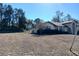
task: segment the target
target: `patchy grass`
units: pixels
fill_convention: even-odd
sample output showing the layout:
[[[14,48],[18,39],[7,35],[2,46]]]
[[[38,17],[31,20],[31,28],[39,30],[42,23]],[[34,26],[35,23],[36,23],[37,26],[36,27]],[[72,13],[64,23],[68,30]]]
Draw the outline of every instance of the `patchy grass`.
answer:
[[[24,33],[12,33],[0,34],[0,55],[5,56],[9,56],[7,55],[14,56],[25,56],[30,55],[34,56],[32,55],[39,56],[37,55],[44,56],[74,56],[74,54],[72,54],[69,50],[70,47],[74,36],[72,35],[52,35],[38,36],[31,34],[28,33],[30,32],[26,32]],[[79,36],[77,36],[77,40],[76,40],[74,45],[73,50],[74,51],[78,53],[79,51],[79,38],[78,40]]]

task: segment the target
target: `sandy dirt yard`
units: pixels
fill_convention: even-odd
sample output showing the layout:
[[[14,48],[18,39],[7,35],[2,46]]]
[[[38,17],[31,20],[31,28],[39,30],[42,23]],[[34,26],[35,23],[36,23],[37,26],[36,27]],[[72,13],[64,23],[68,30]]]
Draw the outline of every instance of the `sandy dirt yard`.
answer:
[[[74,35],[49,35],[39,36],[31,34],[24,32],[26,33],[6,33],[0,34],[0,56],[73,56],[75,55],[71,52],[70,51],[69,49],[71,45]],[[74,45],[73,50],[75,53],[79,54],[79,36],[77,36],[77,40],[76,40]]]

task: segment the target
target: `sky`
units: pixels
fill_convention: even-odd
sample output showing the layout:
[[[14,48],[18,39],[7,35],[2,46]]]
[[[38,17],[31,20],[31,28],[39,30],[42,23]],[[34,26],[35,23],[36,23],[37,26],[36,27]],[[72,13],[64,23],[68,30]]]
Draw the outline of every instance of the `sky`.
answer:
[[[22,8],[24,10],[25,14],[25,16],[29,19],[33,19],[33,20],[37,18],[38,18],[42,19],[46,21],[50,21],[52,18],[53,17],[55,16],[56,11],[60,10],[60,11],[64,13],[64,15],[69,14],[74,18],[79,19],[79,4],[77,3],[10,3],[8,4],[12,5],[13,8]]]

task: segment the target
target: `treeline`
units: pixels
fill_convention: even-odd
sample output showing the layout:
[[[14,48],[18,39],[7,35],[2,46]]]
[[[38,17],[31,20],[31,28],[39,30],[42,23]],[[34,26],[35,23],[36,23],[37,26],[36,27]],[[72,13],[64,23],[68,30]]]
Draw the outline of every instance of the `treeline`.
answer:
[[[10,5],[8,5],[0,3],[0,32],[2,32],[6,31],[4,32],[9,31],[23,31],[26,27],[26,20],[27,20],[25,16],[25,12],[21,9],[16,8],[12,9],[14,8]]]
[[[20,32],[25,30],[29,30],[35,28],[35,26],[39,24],[40,23],[41,24],[43,22],[45,21],[39,18],[34,19],[36,20],[27,19],[25,16],[25,11],[24,13],[23,9],[15,8],[14,9],[11,5],[5,4],[0,3],[0,32]],[[60,22],[68,20],[77,20],[73,18],[72,19],[71,15],[68,14],[68,15],[64,17],[63,14],[63,12],[57,11],[55,17],[52,18],[51,21]]]

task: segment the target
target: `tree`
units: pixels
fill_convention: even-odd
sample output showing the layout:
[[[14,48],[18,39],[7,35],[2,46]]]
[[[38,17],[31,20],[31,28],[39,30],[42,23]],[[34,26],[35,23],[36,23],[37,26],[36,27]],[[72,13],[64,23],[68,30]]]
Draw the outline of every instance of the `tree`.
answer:
[[[0,23],[2,20],[2,14],[3,10],[2,12],[3,5],[4,4],[0,3]]]
[[[4,14],[3,12],[4,17],[1,23],[4,24],[1,26],[7,28],[7,26],[11,26],[11,22],[13,11],[12,6],[10,5],[4,5]]]
[[[27,22],[26,25],[26,29],[29,30],[33,28],[34,28],[34,24],[32,19],[29,19],[25,22]]]
[[[15,15],[16,21],[18,28],[23,29],[27,28],[26,27],[25,23],[26,25],[26,19],[24,11],[21,9],[16,9],[16,11]]]
[[[65,18],[65,20],[69,21],[73,19],[72,18],[70,14],[67,14]]]
[[[60,22],[60,20],[58,20],[55,16],[52,21],[56,22]]]
[[[18,8],[13,9],[11,5],[8,5],[4,4],[6,5],[0,4],[0,29],[1,27],[3,31],[5,28],[5,30],[13,28],[17,28],[18,30],[21,29],[22,29],[22,30],[26,28],[26,21],[25,12],[21,9],[16,9]]]
[[[24,29],[26,29],[26,20],[25,16],[23,16],[19,18],[19,28]]]
[[[63,16],[63,12],[57,11],[56,10],[56,15],[53,19],[52,21],[59,22],[61,22],[61,16]]]
[[[78,20],[74,18],[71,18],[73,17],[69,14],[68,14],[64,17],[64,21],[73,21],[78,22]]]
[[[1,24],[3,12],[3,5],[4,4],[0,3],[0,28],[1,30],[1,25],[3,24]]]
[[[12,17],[13,11],[13,9],[11,5],[8,5],[6,9],[5,14],[7,22],[7,25],[10,26]]]
[[[41,18],[37,18],[33,21],[37,24],[40,23],[44,20],[39,19]]]
[[[17,28],[18,24],[17,25],[18,21],[18,9],[16,8],[15,7],[14,12],[12,15],[13,20],[12,21],[12,26],[16,26]]]

